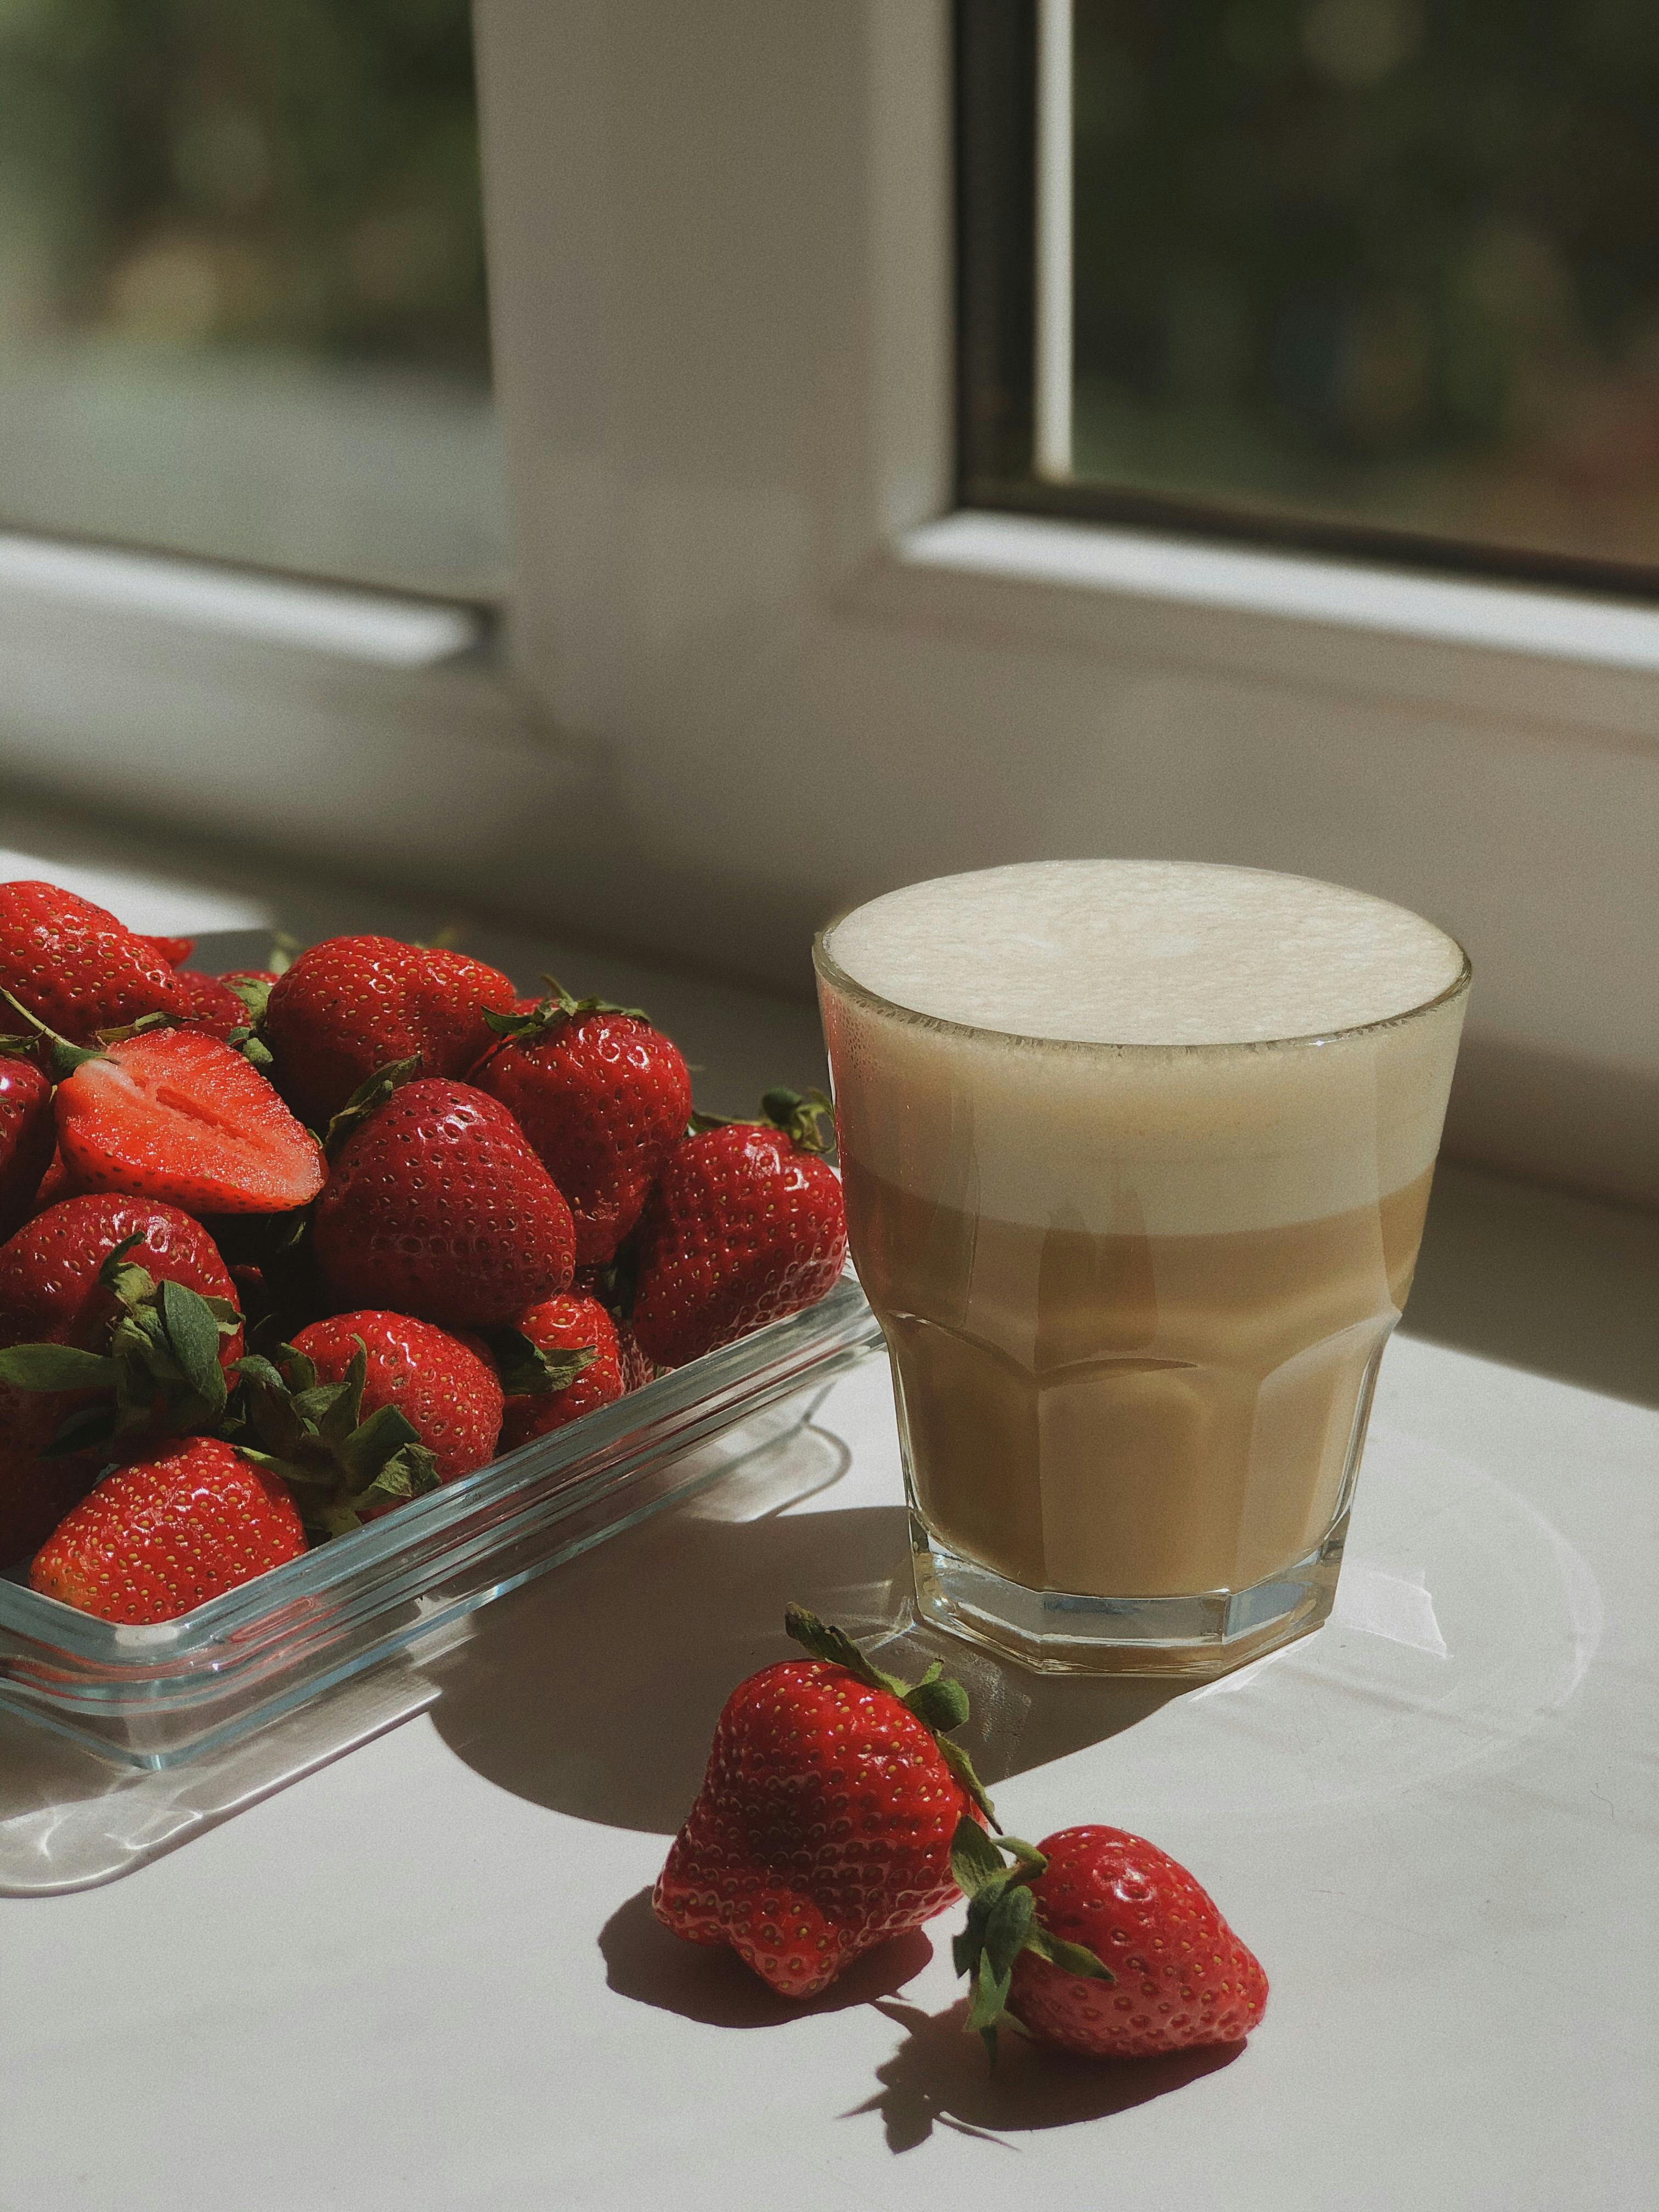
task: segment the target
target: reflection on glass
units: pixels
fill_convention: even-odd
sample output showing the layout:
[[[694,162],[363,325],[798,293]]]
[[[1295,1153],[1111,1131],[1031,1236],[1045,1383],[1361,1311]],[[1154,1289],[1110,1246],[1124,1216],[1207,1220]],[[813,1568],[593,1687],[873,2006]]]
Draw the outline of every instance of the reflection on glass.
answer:
[[[1641,0],[1077,0],[1075,10],[1076,477],[1550,553],[1645,563],[1659,557],[1659,11]]]
[[[497,588],[501,567],[500,469],[491,416],[470,24],[466,0],[13,0],[0,8],[0,523],[172,546],[222,557],[461,592]]]

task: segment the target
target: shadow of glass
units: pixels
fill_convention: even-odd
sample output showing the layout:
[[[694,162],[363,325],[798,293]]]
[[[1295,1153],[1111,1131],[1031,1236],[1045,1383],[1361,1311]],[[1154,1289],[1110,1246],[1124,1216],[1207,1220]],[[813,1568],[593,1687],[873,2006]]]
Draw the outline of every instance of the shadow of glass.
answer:
[[[1170,2093],[1232,2063],[1246,2047],[1242,2042],[1148,2058],[1115,2061],[1087,2059],[1036,2046],[1017,2034],[1003,2033],[994,2067],[979,2038],[965,2030],[966,1999],[935,2015],[895,2002],[878,2000],[875,2008],[907,2033],[890,2058],[876,2069],[881,2089],[844,2117],[879,2113],[890,2151],[902,2154],[927,2140],[935,2126],[1000,2143],[1006,2136],[1101,2119]]]
[[[665,1514],[629,1534],[625,1548],[606,1547],[489,1607],[465,1644],[428,1670],[441,1685],[432,1720],[450,1748],[477,1771],[520,1797],[601,1824],[667,1834],[678,1828],[700,1786],[717,1716],[736,1682],[772,1661],[801,1656],[782,1631],[784,1607],[793,1599],[850,1629],[890,1670],[918,1677],[933,1656],[965,1683],[975,1713],[960,1736],[988,1784],[1050,1762],[1135,1724],[1176,1693],[1169,1686],[1035,1677],[913,1619],[906,1516],[901,1508],[865,1508],[723,1522],[689,1508]]]
[[[650,1892],[644,1889],[627,1900],[607,1922],[599,1939],[609,1988],[623,1997],[708,2025],[732,2028],[775,2027],[823,2012],[838,2011],[891,1996],[930,1964],[933,1945],[919,1929],[880,1946],[855,1960],[821,1996],[803,2005],[777,1996],[726,1947],[691,1945],[673,1936],[658,1922],[651,1908]]]

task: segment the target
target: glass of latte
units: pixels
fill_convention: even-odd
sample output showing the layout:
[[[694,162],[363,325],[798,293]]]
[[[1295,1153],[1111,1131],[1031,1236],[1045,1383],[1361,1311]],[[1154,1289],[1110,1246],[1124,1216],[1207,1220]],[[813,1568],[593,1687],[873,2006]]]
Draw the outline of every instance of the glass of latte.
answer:
[[[1413,1271],[1470,981],[1462,949],[1433,924],[1376,897],[1296,877],[1190,863],[1078,860],[1024,864],[927,882],[878,897],[833,923],[816,945],[854,1260],[892,1356],[921,1609],[939,1622],[1042,1669],[1207,1675],[1316,1627],[1330,1610],[1376,1376]]]

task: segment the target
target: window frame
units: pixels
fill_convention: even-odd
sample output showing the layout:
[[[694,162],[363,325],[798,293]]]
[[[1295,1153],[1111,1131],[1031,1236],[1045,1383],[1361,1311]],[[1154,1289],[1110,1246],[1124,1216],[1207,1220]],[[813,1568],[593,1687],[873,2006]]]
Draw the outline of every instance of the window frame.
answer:
[[[1249,861],[1347,880],[1425,910],[1470,942],[1478,975],[1449,1145],[1488,1164],[1659,1205],[1659,996],[1640,982],[1659,969],[1659,611],[1295,553],[960,507],[956,482],[952,22],[948,0],[847,0],[812,11],[761,0],[708,0],[684,21],[646,0],[479,0],[477,16],[497,373],[516,517],[515,652],[559,730],[588,747],[613,797],[590,917],[598,926],[800,990],[809,932],[837,908],[899,880],[1037,854],[1107,849]]]

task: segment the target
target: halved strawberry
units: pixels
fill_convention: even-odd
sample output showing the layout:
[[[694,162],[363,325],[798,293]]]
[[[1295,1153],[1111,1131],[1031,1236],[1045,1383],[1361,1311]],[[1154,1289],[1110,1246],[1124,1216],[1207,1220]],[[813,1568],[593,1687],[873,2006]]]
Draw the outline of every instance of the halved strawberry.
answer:
[[[65,1169],[82,1189],[122,1191],[156,1199],[196,1213],[283,1212],[307,1204],[323,1187],[326,1169],[317,1141],[290,1114],[270,1083],[237,1051],[215,1038],[180,1030],[164,1030],[130,1037],[82,1061],[58,1086],[54,1104]]]

